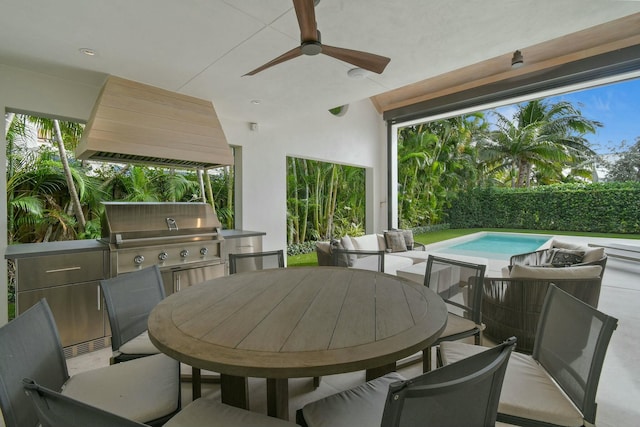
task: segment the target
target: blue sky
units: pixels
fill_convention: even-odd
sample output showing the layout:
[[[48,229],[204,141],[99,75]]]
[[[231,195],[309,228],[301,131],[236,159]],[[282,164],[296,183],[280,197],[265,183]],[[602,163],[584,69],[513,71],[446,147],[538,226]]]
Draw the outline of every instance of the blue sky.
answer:
[[[618,151],[621,141],[626,140],[627,145],[632,145],[640,135],[640,78],[623,82],[610,84],[547,98],[549,102],[568,101],[575,105],[582,113],[584,117],[601,122],[603,126],[597,130],[596,134],[587,135],[587,139],[590,141],[592,149],[601,154],[606,154]],[[514,107],[507,106],[499,108],[500,112],[508,117],[512,115]]]

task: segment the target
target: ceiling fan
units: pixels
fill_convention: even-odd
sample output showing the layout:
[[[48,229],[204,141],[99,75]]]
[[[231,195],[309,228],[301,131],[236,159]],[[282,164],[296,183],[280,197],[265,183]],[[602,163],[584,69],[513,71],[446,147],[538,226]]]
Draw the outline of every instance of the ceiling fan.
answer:
[[[293,0],[294,5],[301,33],[301,45],[289,51],[267,63],[245,74],[251,76],[273,66],[295,58],[303,54],[308,55],[316,55],[321,53],[351,64],[363,69],[381,74],[390,61],[390,58],[365,52],[330,46],[322,44],[315,17],[314,0]],[[316,4],[320,1],[316,0]]]

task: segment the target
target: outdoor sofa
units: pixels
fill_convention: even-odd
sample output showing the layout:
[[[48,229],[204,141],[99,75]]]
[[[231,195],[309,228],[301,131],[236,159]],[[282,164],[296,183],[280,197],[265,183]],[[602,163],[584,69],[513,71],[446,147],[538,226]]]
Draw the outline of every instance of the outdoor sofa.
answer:
[[[371,270],[378,270],[379,262],[379,257],[383,257],[384,272],[395,275],[397,270],[407,267],[419,262],[423,262],[427,260],[428,255],[423,244],[414,242],[412,230],[390,230],[380,234],[368,234],[356,237],[352,237],[347,235],[338,240],[316,242],[316,249],[319,266],[330,266],[334,265]],[[335,249],[348,251],[342,256],[338,257],[334,263],[332,251]],[[358,256],[360,250],[365,256]]]

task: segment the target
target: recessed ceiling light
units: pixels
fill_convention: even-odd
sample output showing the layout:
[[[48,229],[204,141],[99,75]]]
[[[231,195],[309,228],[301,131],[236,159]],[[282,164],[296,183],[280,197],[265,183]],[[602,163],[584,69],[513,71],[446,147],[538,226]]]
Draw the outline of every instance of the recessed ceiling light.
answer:
[[[79,51],[85,55],[90,56],[94,56],[98,53],[94,50],[89,48],[80,48]]]

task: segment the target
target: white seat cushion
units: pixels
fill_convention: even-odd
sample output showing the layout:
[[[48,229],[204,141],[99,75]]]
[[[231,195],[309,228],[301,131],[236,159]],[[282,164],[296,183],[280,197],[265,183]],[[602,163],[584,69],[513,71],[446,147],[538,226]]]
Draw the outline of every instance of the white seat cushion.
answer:
[[[342,427],[365,426],[380,426],[389,386],[393,382],[405,380],[400,374],[393,372],[348,390],[330,396],[303,406],[302,412],[309,427]]]
[[[384,272],[392,275],[396,275],[397,270],[408,267],[413,265],[413,261],[408,258],[398,257],[394,255],[385,254],[384,268]]]
[[[474,330],[479,327],[475,322],[452,313],[448,313],[448,318],[447,323],[445,329],[440,336],[440,338],[451,336]],[[478,329],[484,329],[482,326]]]
[[[394,256],[403,257],[411,259],[412,263],[416,263],[423,262],[427,261],[430,253],[424,251],[418,250],[409,250],[405,252],[398,252],[394,253]]]
[[[62,394],[121,416],[143,423],[160,418],[177,410],[179,398],[179,379],[178,362],[163,354],[158,354],[112,365],[76,374],[65,383],[62,390]]]
[[[141,334],[125,343],[119,348],[119,352],[125,354],[156,354],[161,353],[153,344],[149,338],[147,330]]]
[[[386,246],[380,244],[379,237],[375,234],[369,234],[361,236],[351,238],[353,245],[356,250],[361,250],[374,251],[385,250]]]
[[[379,263],[379,257],[374,255],[369,256],[363,256],[357,259],[352,263],[351,267],[354,268],[373,271],[378,271]]]
[[[510,278],[554,279],[571,279],[594,278],[600,277],[602,271],[602,267],[598,265],[588,266],[560,267],[556,268],[552,267],[543,267],[516,265],[513,265],[510,274]]]
[[[184,408],[166,423],[162,427],[196,427],[200,426],[215,427],[232,427],[236,426],[249,427],[295,427],[297,424],[269,416],[223,404],[216,400],[209,398],[200,398],[191,403]]]
[[[384,259],[384,272],[388,274],[396,275],[396,271],[401,268],[404,268],[413,265],[412,261],[410,259],[393,256],[394,255],[385,254]],[[377,271],[378,268],[379,256],[365,256],[355,260],[352,266],[354,268],[362,269],[366,270]]]
[[[582,415],[569,398],[542,367],[531,356],[520,353],[512,352],[507,367],[498,409],[499,413],[547,422],[555,425],[566,426],[582,426],[584,422]],[[486,350],[486,347],[467,344],[455,341],[457,342],[443,342],[440,347],[443,363],[446,365]]]

